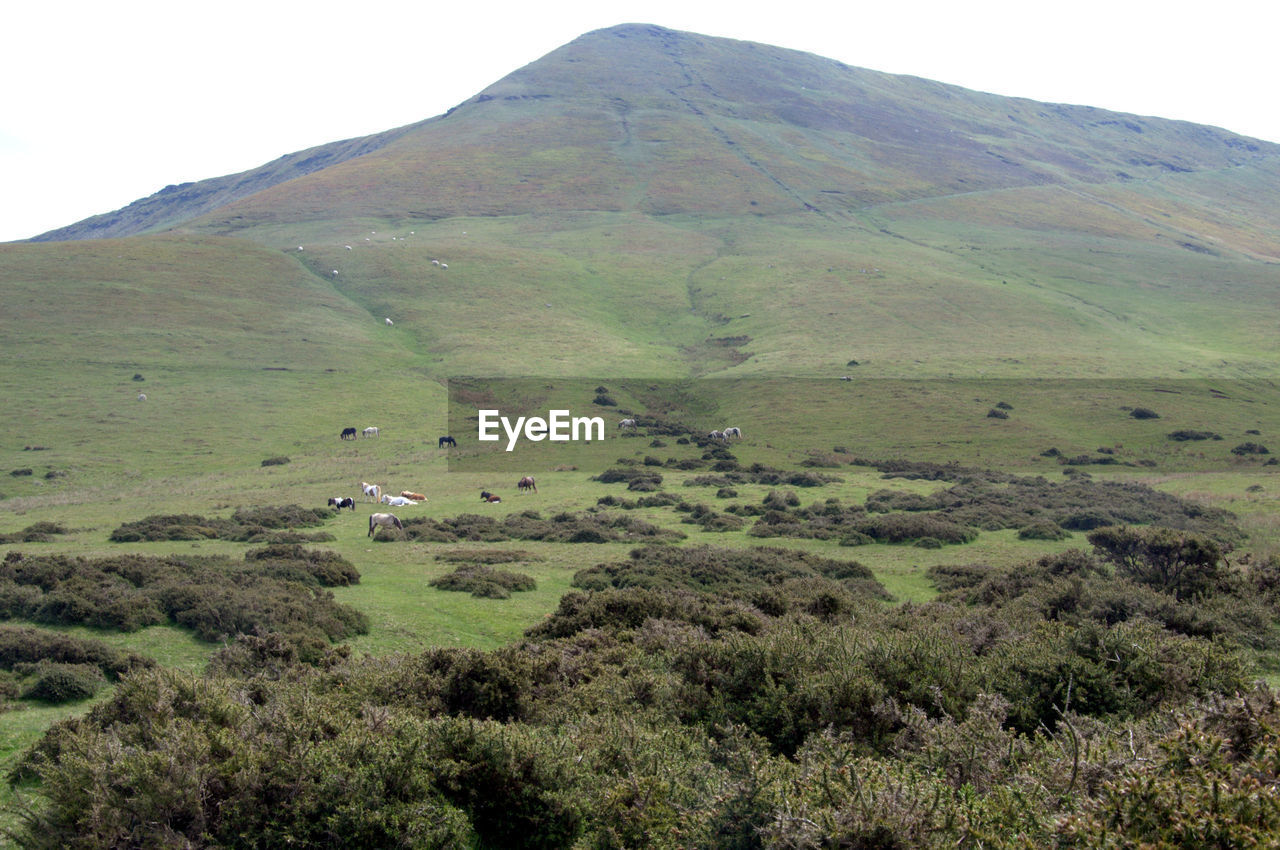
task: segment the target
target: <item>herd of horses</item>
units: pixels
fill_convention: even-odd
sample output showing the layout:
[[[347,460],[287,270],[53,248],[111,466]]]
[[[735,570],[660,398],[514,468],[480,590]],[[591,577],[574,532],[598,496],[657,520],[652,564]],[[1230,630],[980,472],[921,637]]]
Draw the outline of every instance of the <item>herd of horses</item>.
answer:
[[[402,491],[399,497],[383,494],[380,485],[361,481],[361,488],[366,501],[395,507],[415,505],[428,499],[421,493]],[[369,516],[368,535],[371,539],[379,528],[403,529],[403,522],[393,514],[376,512]],[[743,439],[741,429],[735,425],[721,430],[712,430],[706,439],[726,441]],[[356,440],[358,434],[368,437],[377,437],[380,429],[371,426],[358,433],[355,427],[344,427],[339,435],[342,440]],[[335,496],[328,499],[328,505],[338,511],[345,508],[355,511],[355,499]],[[516,484],[518,492],[538,492],[534,476],[523,476]],[[489,503],[498,503],[502,501],[500,496],[487,490],[481,490],[480,500]],[[633,430],[638,428],[637,419],[629,418],[618,421],[618,429]],[[454,437],[446,435],[438,438],[438,448],[456,447],[457,443]]]
[[[363,481],[359,483],[366,500],[392,507],[411,506],[429,500],[424,494],[404,490],[399,497],[383,493],[380,485]],[[395,514],[378,512],[370,515],[367,537],[374,537],[378,528],[388,528],[403,529],[403,522]],[[328,499],[328,505],[338,511],[347,508],[355,512],[355,500],[350,497],[335,497]],[[534,476],[524,476],[516,483],[517,491],[538,493]],[[486,490],[481,490],[481,500],[488,503],[501,503],[501,496]]]
[[[713,430],[707,434],[707,439],[727,442],[734,439],[742,440],[742,433],[740,428],[736,426],[730,426],[720,430]],[[637,420],[633,418],[628,418],[620,420],[617,424],[617,427],[622,430],[635,430],[639,427]]]

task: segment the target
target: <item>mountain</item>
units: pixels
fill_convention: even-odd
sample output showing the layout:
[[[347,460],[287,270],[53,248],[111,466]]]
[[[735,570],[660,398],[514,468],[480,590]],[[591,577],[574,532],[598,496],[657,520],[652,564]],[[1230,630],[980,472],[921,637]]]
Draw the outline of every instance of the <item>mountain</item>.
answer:
[[[771,378],[1102,380],[1200,381],[1220,394],[1230,379],[1270,388],[1279,373],[1280,146],[1189,123],[1011,98],[857,68],[809,54],[640,24],[590,32],[506,77],[442,115],[377,135],[313,148],[242,174],[167,189],[118,211],[0,249],[6,320],[0,370],[12,408],[33,411],[23,443],[94,445],[104,469],[120,465],[109,432],[124,421],[162,442],[193,427],[254,453],[255,434],[317,433],[366,420],[368,409],[410,421],[442,406],[441,381],[455,375]],[[953,432],[954,420],[930,418],[986,395],[965,388],[924,412],[895,395],[881,415]],[[744,389],[758,422],[794,420],[804,400]],[[146,379],[147,408],[134,406],[136,373]],[[157,417],[166,387],[174,409]]]
[[[634,212],[647,215],[775,215],[803,211],[840,222],[879,205],[975,193],[1057,186],[1139,187],[1172,176],[1274,165],[1280,146],[1189,123],[997,96],[911,77],[882,74],[796,51],[639,25],[624,25],[587,34],[514,73],[438,118],[375,136],[316,148],[237,176],[168,188],[125,209],[37,237],[41,239],[125,235],[191,223],[202,230],[237,231],[260,223],[370,216],[393,220],[576,211]]]

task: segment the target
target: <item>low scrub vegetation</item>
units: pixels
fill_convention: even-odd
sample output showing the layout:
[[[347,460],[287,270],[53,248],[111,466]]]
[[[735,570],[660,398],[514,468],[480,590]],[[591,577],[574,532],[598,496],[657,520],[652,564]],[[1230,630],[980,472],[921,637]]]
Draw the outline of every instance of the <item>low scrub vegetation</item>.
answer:
[[[332,540],[331,536],[322,534],[300,535],[295,529],[317,527],[333,517],[331,511],[292,506],[237,509],[230,518],[208,518],[196,515],[152,515],[141,520],[125,523],[111,532],[109,540],[119,543],[149,541],[219,539],[241,542],[291,542]]]
[[[706,846],[1083,847],[1153,845],[1204,826],[1246,844],[1275,830],[1272,815],[1251,805],[1260,783],[1274,782],[1280,708],[1269,691],[1251,690],[1245,659],[1228,633],[1202,637],[1136,611],[1119,619],[1107,615],[1105,578],[1117,567],[1100,554],[1076,551],[1002,571],[978,565],[936,574],[947,595],[931,604],[886,607],[868,570],[859,564],[787,550],[646,545],[619,560],[581,571],[555,614],[514,645],[488,652],[446,648],[376,659],[330,654],[323,664],[289,666],[287,646],[239,644],[274,663],[212,669],[204,677],[159,670],[133,674],[84,718],[56,725],[10,776],[41,796],[18,837],[22,847],[94,847],[144,843],[235,844],[248,834],[258,843],[534,847]],[[1166,590],[1131,582],[1137,599],[1186,605]],[[1082,587],[1098,601],[1066,604]]]
[[[277,631],[324,643],[365,632],[368,622],[357,610],[335,602],[327,587],[353,583],[359,579],[351,565],[335,555],[286,546],[251,551],[242,562],[225,557],[149,556],[133,555],[94,559],[9,553],[0,567],[0,616],[54,625],[81,625],[128,632],[165,622],[189,628],[201,639],[211,641],[233,638],[240,634]]]
[[[58,523],[42,521],[28,526],[20,531],[0,535],[0,544],[43,542],[48,542],[52,540],[58,535],[64,535],[68,533],[66,528]]]
[[[500,518],[471,514],[441,519],[418,517],[405,520],[403,534],[380,535],[375,539],[388,541],[398,539],[443,543],[466,541],[495,542],[509,540],[523,540],[574,543],[599,543],[643,539],[678,540],[685,536],[679,532],[665,529],[630,516],[599,513],[559,513],[546,520],[537,511],[523,511]]]
[[[56,724],[8,777],[36,798],[15,838],[22,847],[203,846],[261,845],[476,847],[1063,847],[1197,846],[1207,829],[1238,846],[1268,843],[1280,822],[1259,791],[1279,781],[1280,703],[1252,678],[1255,653],[1280,651],[1280,560],[1227,561],[1241,534],[1231,515],[1143,487],[1074,475],[1058,482],[951,465],[885,463],[882,474],[939,482],[933,492],[874,489],[861,504],[819,497],[769,470],[742,468],[723,447],[708,446],[696,487],[763,483],[775,489],[716,507],[660,489],[666,462],[619,464],[611,481],[642,484],[640,493],[604,497],[586,511],[412,518],[385,539],[414,541],[452,569],[431,585],[496,600],[537,586],[511,565],[540,559],[539,551],[487,545],[514,540],[566,543],[633,541],[629,553],[578,571],[554,611],[499,650],[439,647],[411,654],[359,658],[335,642],[364,628],[363,617],[334,601],[327,588],[358,582],[356,569],[337,555],[266,537],[242,559],[126,556],[95,559],[10,554],[0,566],[0,606],[28,620],[125,628],[172,621],[207,636],[234,636],[200,676],[159,669],[88,642],[59,644],[34,629],[0,632],[0,690],[11,698],[77,700],[118,679],[112,693],[80,718]],[[928,572],[940,594],[928,604],[896,604],[864,563],[778,546],[676,545],[684,534],[637,518],[641,509],[708,530],[744,529],[752,537],[964,547],[984,531],[1007,530],[1026,540],[1053,541],[1080,531],[1081,547],[1002,567],[955,557]],[[151,517],[133,530],[198,527]],[[240,519],[235,527],[277,530],[267,522]]]
[[[531,591],[537,587],[534,579],[526,575],[505,570],[498,570],[482,565],[460,566],[450,573],[430,581],[430,585],[442,590],[467,592],[476,597],[504,599],[509,597],[512,592]]]

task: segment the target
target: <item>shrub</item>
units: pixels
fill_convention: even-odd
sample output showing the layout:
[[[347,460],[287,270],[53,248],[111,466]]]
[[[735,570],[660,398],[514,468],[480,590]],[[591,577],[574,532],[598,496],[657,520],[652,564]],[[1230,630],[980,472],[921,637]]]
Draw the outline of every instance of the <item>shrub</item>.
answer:
[[[45,664],[39,669],[35,683],[23,694],[27,698],[49,703],[61,703],[81,700],[93,696],[106,682],[101,672],[97,667],[85,664]]]
[[[1203,431],[1188,429],[1180,429],[1169,433],[1166,439],[1177,441],[1223,440],[1220,434],[1209,431]]]
[[[1231,453],[1238,456],[1257,455],[1262,455],[1269,454],[1269,449],[1265,446],[1259,443],[1253,442],[1245,442],[1231,449]]]
[[[429,581],[430,585],[442,590],[467,592],[477,597],[494,598],[509,598],[511,592],[530,591],[536,589],[536,581],[529,576],[504,570],[495,570],[482,564],[472,566],[461,566],[450,573]]]
[[[1105,527],[1094,531],[1087,538],[1099,556],[1114,564],[1120,574],[1181,600],[1216,592],[1224,579],[1222,549],[1214,542],[1199,535],[1179,532],[1166,528]]]
[[[154,666],[154,661],[143,656],[115,649],[101,641],[33,628],[7,625],[0,625],[0,669],[15,669],[18,665],[45,662],[79,666],[93,666],[113,681],[127,671]]]
[[[1068,532],[1054,522],[1047,520],[1040,520],[1023,527],[1018,532],[1019,539],[1028,540],[1061,540],[1069,537]]]
[[[291,462],[290,458],[286,456],[274,456],[261,460],[261,466],[265,467],[283,465],[287,464]]]
[[[1004,419],[1008,419],[1009,415],[1007,411],[995,408],[991,408],[987,414],[987,418]]]
[[[322,586],[328,587],[349,586],[359,583],[360,576],[354,565],[337,553],[331,551],[307,549],[296,543],[274,543],[260,549],[246,551],[244,561],[257,562],[266,568],[269,574],[294,579],[304,576],[309,577]]]
[[[41,542],[49,542],[54,535],[68,534],[67,528],[58,523],[42,521],[34,523],[19,531],[6,534],[0,534],[0,543]]]
[[[1143,420],[1156,419],[1160,418],[1156,412],[1148,408],[1142,407],[1134,407],[1129,414],[1132,418]]]
[[[941,544],[961,544],[973,541],[978,535],[975,530],[958,524],[939,514],[931,513],[895,513],[868,516],[854,523],[855,530],[883,543],[898,543],[911,542],[924,538],[932,538]]]

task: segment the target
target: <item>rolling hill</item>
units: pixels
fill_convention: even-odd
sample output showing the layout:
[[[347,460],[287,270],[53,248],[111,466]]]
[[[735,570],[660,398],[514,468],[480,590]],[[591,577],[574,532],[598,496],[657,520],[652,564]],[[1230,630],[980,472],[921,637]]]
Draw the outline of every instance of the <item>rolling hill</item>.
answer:
[[[452,375],[858,379],[859,392],[871,393],[869,379],[1248,381],[1253,393],[1268,393],[1280,362],[1276,309],[1280,304],[1280,146],[1185,122],[1010,98],[858,68],[808,54],[643,25],[624,25],[584,35],[437,117],[370,137],[319,146],[242,174],[167,189],[124,208],[0,250],[6,305],[4,390],[30,413],[11,449],[60,437],[61,445],[94,445],[109,469],[116,426],[148,428],[153,440],[197,422],[203,443],[213,434],[324,433],[373,412],[410,421],[444,414],[442,380]],[[139,422],[134,374],[165,377],[173,416]],[[766,409],[757,421],[793,416],[799,397]],[[261,437],[238,437],[236,452],[256,452]]]

